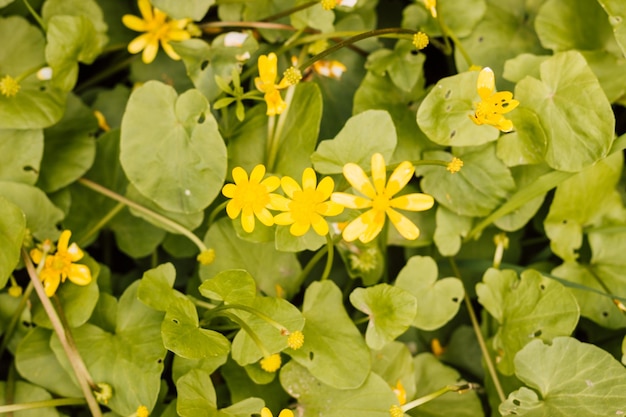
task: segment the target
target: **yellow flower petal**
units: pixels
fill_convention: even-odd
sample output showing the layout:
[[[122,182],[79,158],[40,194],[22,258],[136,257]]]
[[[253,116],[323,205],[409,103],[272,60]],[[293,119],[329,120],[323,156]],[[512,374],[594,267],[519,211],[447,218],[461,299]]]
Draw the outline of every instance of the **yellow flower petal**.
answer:
[[[334,180],[330,177],[324,177],[319,183],[317,186],[317,192],[321,194],[320,195],[323,200],[327,200],[331,196],[334,189]]]
[[[289,211],[289,207],[291,200],[283,196],[274,193],[270,199],[270,208],[274,210],[287,211]]]
[[[43,257],[43,252],[40,250],[35,248],[30,251],[30,256],[33,261],[35,264],[39,264],[41,261]]]
[[[271,177],[266,178],[262,181],[259,183],[266,188],[268,192],[270,192],[274,191],[280,186],[281,182],[281,181],[278,177],[274,176],[269,176]]]
[[[75,262],[81,259],[84,255],[82,251],[78,246],[76,243],[72,243],[66,251],[70,258],[72,262]]]
[[[267,55],[260,55],[258,62],[259,74],[261,81],[265,84],[274,84],[277,76],[277,55],[273,52]]]
[[[86,265],[78,264],[72,264],[70,268],[70,272],[68,275],[69,280],[77,285],[83,286],[89,284],[92,279],[91,273],[89,269]]]
[[[393,196],[398,192],[405,187],[412,178],[415,170],[413,165],[408,161],[404,161],[394,170],[389,179],[386,190],[386,194],[389,196]]]
[[[182,41],[190,39],[191,37],[190,33],[186,30],[178,29],[176,29],[173,23],[175,22],[170,22],[170,26],[171,28],[167,35],[168,40],[173,41]],[[185,24],[187,24],[184,20],[183,23],[183,29]]]
[[[50,276],[45,278],[42,283],[46,294],[48,297],[52,297],[55,293],[60,283],[60,279],[59,275],[54,275],[56,276]]]
[[[145,21],[150,21],[154,19],[152,5],[151,5],[149,0],[138,0],[138,5],[140,12]]]
[[[155,38],[151,39],[150,39],[143,50],[142,57],[142,61],[146,64],[153,62],[156,57],[158,50],[158,40]]]
[[[247,207],[242,208],[241,217],[241,223],[243,230],[249,233],[253,232],[254,230],[255,225],[254,214],[251,208]]]
[[[481,99],[485,100],[490,97],[493,92],[495,88],[495,77],[493,71],[488,67],[484,67],[480,72],[478,76],[477,83],[477,91]]]
[[[122,17],[122,23],[128,28],[132,30],[140,32],[144,32],[148,30],[148,26],[145,21],[136,16],[127,14]]]
[[[292,178],[288,176],[286,176],[281,179],[281,186],[286,195],[290,198],[293,198],[295,192],[299,191],[303,191],[302,190],[297,182]]]
[[[239,215],[242,209],[242,206],[235,200],[231,200],[227,203],[226,210],[227,214],[229,218],[234,219],[236,219]]]
[[[345,177],[352,186],[352,187],[368,197],[372,199],[376,196],[376,192],[369,179],[362,168],[358,165],[353,163],[349,163],[343,166],[343,173]]]
[[[264,407],[261,411],[261,417],[273,417],[273,416],[270,410],[266,407]]]
[[[374,210],[369,210],[371,211],[364,213],[367,215],[364,221],[369,222],[367,228],[364,233],[359,236],[359,240],[363,243],[367,243],[372,241],[381,231],[384,225],[385,221],[385,214],[386,213]]]
[[[147,45],[151,37],[149,34],[143,34],[135,38],[129,43],[127,48],[130,53],[135,54],[141,52]]]
[[[350,194],[340,192],[336,192],[331,195],[331,200],[336,203],[348,208],[360,209],[363,208],[368,208],[372,206],[372,201],[368,199]]]
[[[270,212],[265,208],[262,209],[258,211],[254,211],[257,217],[264,225],[268,226],[272,226],[274,223],[274,218]]]
[[[290,232],[292,235],[297,237],[302,236],[307,233],[310,228],[311,224],[310,223],[296,222],[295,221],[290,228]]]
[[[343,239],[348,242],[352,242],[361,236],[367,230],[368,226],[371,221],[371,214],[372,210],[362,214],[358,217],[350,222],[344,229],[342,235]],[[368,223],[365,222],[368,221]]]
[[[68,251],[69,240],[71,236],[71,231],[68,230],[64,230],[61,234],[58,240],[57,245],[57,251],[64,252]]]
[[[433,197],[427,194],[418,193],[414,193],[401,196],[395,198],[390,201],[390,206],[396,208],[412,211],[424,211],[430,209],[434,205],[434,201]]]
[[[382,194],[385,189],[386,179],[386,167],[385,162],[383,156],[379,153],[372,154],[371,163],[372,177],[375,189],[377,194]]]
[[[311,221],[311,225],[315,231],[318,235],[323,236],[327,235],[329,231],[328,223],[327,222],[322,216],[314,214]]]
[[[229,198],[233,198],[238,187],[234,184],[230,183],[225,185],[222,189],[222,193],[225,197]]]
[[[283,409],[278,416],[279,417],[294,417],[294,415],[292,411],[288,409]]]
[[[513,129],[513,124],[511,120],[506,119],[503,117],[501,121],[497,123],[496,123],[495,127],[499,129],[501,131],[506,133],[507,132],[511,132]]]
[[[289,225],[294,224],[295,220],[292,215],[291,212],[287,211],[274,216],[274,223],[278,225]]]
[[[392,209],[387,209],[386,213],[392,223],[401,235],[406,239],[411,240],[416,240],[419,236],[420,232],[416,225],[410,220],[406,217],[398,212]]]
[[[172,59],[176,61],[180,60],[181,58],[175,51],[168,41],[161,39],[161,46],[165,53]]]
[[[233,169],[232,172],[233,179],[236,185],[240,185],[249,183],[248,182],[248,176],[246,172],[243,168],[238,166]],[[261,178],[262,178],[266,169],[262,166],[258,169],[262,169]],[[254,173],[257,168],[260,165],[258,165],[254,168],[253,173]]]
[[[317,209],[318,213],[324,216],[336,216],[342,213],[345,207],[341,205],[332,201],[328,201],[319,205]]]
[[[264,95],[264,99],[267,105],[267,110],[266,115],[271,116],[283,113],[286,109],[287,105],[282,98],[278,90],[273,90],[268,92]]]
[[[315,172],[312,168],[309,167],[304,170],[302,177],[302,189],[307,190],[307,189],[314,190],[316,189],[317,183],[317,178]]]

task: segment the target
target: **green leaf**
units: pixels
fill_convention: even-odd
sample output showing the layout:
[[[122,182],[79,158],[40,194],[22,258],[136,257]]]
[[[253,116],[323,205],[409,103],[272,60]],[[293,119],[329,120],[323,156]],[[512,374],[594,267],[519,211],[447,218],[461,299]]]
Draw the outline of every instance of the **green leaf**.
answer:
[[[160,380],[166,351],[161,340],[160,324],[163,314],[146,306],[137,299],[137,281],[126,289],[120,298],[117,307],[117,321],[114,334],[107,332],[91,324],[87,324],[72,330],[76,345],[94,381],[107,383],[112,386],[114,394],[107,406],[119,415],[129,415],[137,410],[138,404],[144,405],[149,409],[154,408],[161,385]],[[73,374],[71,367],[55,334],[51,342],[51,346],[57,358],[67,372]]]
[[[12,388],[7,387],[7,382],[0,381],[0,406],[11,404],[17,404],[51,400],[52,396],[45,390],[40,387],[18,380]],[[16,417],[59,417],[57,410],[53,407],[42,407],[44,408],[28,409],[13,413]]]
[[[20,260],[22,246],[26,230],[26,221],[25,216],[19,207],[9,201],[0,195],[0,288],[4,288],[10,276]]]
[[[526,77],[518,83],[515,89],[515,96],[520,102],[519,110],[524,109],[536,113],[537,121],[528,119],[523,123],[516,121],[517,131],[543,129],[544,135],[538,135],[534,140],[539,149],[543,149],[545,135],[545,160],[550,167],[561,171],[576,172],[606,157],[613,141],[615,120],[609,103],[597,79],[580,53],[573,51],[555,54],[540,65],[541,80],[531,77]]]
[[[434,235],[434,241],[439,252],[444,256],[453,256],[457,254],[461,248],[462,242],[462,238],[466,236],[471,228],[473,219],[470,217],[457,215],[443,206],[438,206],[436,213],[436,227]]]
[[[529,343],[515,358],[516,376],[536,391],[525,388],[512,392],[506,401],[500,405],[499,410],[503,415],[533,416],[567,416],[576,415],[597,416],[622,415],[626,409],[626,397],[622,394],[626,387],[626,370],[612,355],[596,346],[579,342],[575,339],[567,337],[560,337],[553,340],[551,345],[546,345],[539,340]]]
[[[597,77],[610,103],[622,102],[626,93],[626,74],[621,70],[626,64],[626,59],[620,54],[618,55],[602,50],[596,51],[582,51],[581,53],[585,58],[589,66]]]
[[[546,234],[550,239],[552,251],[563,259],[569,261],[574,261],[578,255],[574,252],[581,247],[583,239],[583,227],[598,223],[605,216],[617,207],[621,206],[621,200],[615,188],[620,178],[623,165],[623,158],[621,153],[616,153],[566,180],[558,186],[548,214],[544,222]]]
[[[468,117],[474,113],[474,102],[480,101],[477,91],[476,82],[479,73],[473,71],[455,75],[441,79],[429,93],[419,107],[417,114],[417,122],[420,128],[432,142],[445,146],[476,146],[496,140],[501,135],[497,128],[487,125],[477,125]]]
[[[599,0],[600,5],[602,6],[608,15],[610,24],[611,24],[616,41],[624,54],[626,54],[626,25],[623,23],[626,18],[626,6],[620,0]]]
[[[42,241],[46,239],[56,239],[60,233],[55,226],[63,219],[64,215],[60,209],[53,205],[46,195],[38,188],[29,185],[4,181],[0,181],[0,195],[20,208],[23,212],[26,218],[26,226],[33,234],[37,238]]]
[[[482,283],[477,284],[476,288],[481,304],[484,296],[488,311],[503,315],[499,321],[501,325],[493,341],[494,348],[499,354],[497,360],[498,369],[505,375],[511,375],[515,372],[514,363],[514,356],[527,344],[534,339],[538,339],[549,342],[556,337],[570,335],[576,327],[579,317],[579,308],[576,300],[569,290],[556,281],[543,277],[538,271],[528,270],[523,272],[519,281],[512,281],[512,274],[490,270],[485,275]],[[498,301],[503,304],[497,306]]]
[[[203,282],[199,288],[200,293],[205,297],[218,301],[222,301],[226,304],[232,304],[251,305],[254,301],[256,297],[256,284],[253,277],[246,270],[227,270],[219,273],[214,277]]]
[[[176,271],[174,267],[171,263],[166,263],[145,272],[139,284],[137,292],[139,300],[148,306],[158,311],[166,311],[175,293],[173,287],[176,277]]]
[[[173,88],[159,82],[150,81],[132,92],[122,123],[120,160],[128,178],[141,193],[165,209],[176,212],[189,213],[200,211],[209,205],[219,192],[225,179],[226,169],[226,148],[210,110],[207,100],[201,93],[193,89],[178,96]]]
[[[180,19],[189,18],[196,21],[200,21],[204,17],[208,10],[215,2],[215,0],[153,0],[152,2],[155,7],[163,11],[174,19]]]
[[[306,250],[315,251],[317,250],[326,243],[326,239],[322,236],[318,235],[312,228],[303,235],[298,237],[291,234],[289,226],[277,226],[275,234],[275,245],[277,250],[287,252],[300,252]]]
[[[39,129],[30,129],[20,130],[9,129],[5,130],[0,130],[0,180],[23,183],[33,185],[37,181],[41,160],[43,153],[43,132]]]
[[[103,12],[99,3],[95,0],[46,0],[43,5],[41,11],[44,22],[47,26],[51,19],[56,16],[77,16],[87,18],[91,23],[97,33],[98,39],[98,46],[103,47],[107,42],[107,30],[109,29],[104,19]],[[80,61],[86,63],[90,62]]]
[[[349,416],[372,417],[389,417],[389,409],[397,400],[390,387],[382,378],[373,373],[366,374],[367,378],[357,387],[349,389],[339,389],[320,381],[307,369],[299,364],[292,361],[285,365],[280,374],[281,384],[290,395],[298,399],[299,406],[303,408],[305,416],[316,417],[344,417]]]
[[[302,310],[306,320],[303,331],[305,338],[303,347],[290,353],[295,361],[309,370],[313,376],[323,383],[339,389],[352,389],[361,386],[370,372],[370,359],[369,351],[360,333],[346,312],[341,301],[342,297],[340,289],[331,281],[313,282],[306,290]]]
[[[411,352],[404,342],[394,341],[387,344],[380,350],[371,352],[372,362],[372,372],[383,378],[390,387],[397,387],[400,381],[405,390],[407,398],[414,397],[416,390],[413,359]]]
[[[396,44],[393,51],[386,49],[381,49],[374,52],[368,56],[366,68],[380,76],[382,76],[388,73],[391,80],[396,86],[405,92],[409,92],[413,90],[419,80],[422,85],[424,81],[423,71],[416,71],[415,68],[422,68],[425,60],[425,54],[415,54],[415,46],[409,40],[399,40]]]
[[[83,395],[81,390],[72,382],[72,380],[57,360],[50,346],[50,340],[52,335],[52,331],[39,327],[30,330],[19,345],[15,355],[15,364],[16,368],[22,377],[33,383],[43,388],[60,396],[67,397],[80,397]]]
[[[312,28],[317,29],[324,33],[332,32],[334,30],[333,26],[333,22],[335,18],[335,13],[330,10],[324,10],[320,1],[320,3],[294,13],[290,15],[291,24],[298,29]]]
[[[203,370],[192,370],[180,378],[176,382],[176,388],[178,393],[176,410],[179,416],[184,417],[212,417],[217,416],[217,398],[210,374]]]
[[[311,157],[315,170],[324,174],[337,174],[342,173],[343,167],[346,163],[351,162],[358,164],[366,171],[370,170],[371,156],[375,153],[381,153],[387,162],[391,159],[397,140],[395,130],[392,119],[386,111],[374,110],[368,110],[349,119],[334,139],[321,142]]]
[[[369,319],[366,335],[366,341],[369,347],[377,350],[382,348],[406,331],[414,321],[417,309],[417,300],[413,295],[402,289],[385,284],[381,284],[366,288],[356,288],[350,295],[350,301],[353,306],[367,315]]]
[[[221,367],[227,361],[228,357],[227,355],[222,355],[224,356],[210,357],[199,359],[188,359],[178,356],[174,356],[172,370],[172,378],[175,382],[181,377],[193,370],[201,370],[210,374],[211,374]]]
[[[20,90],[14,97],[7,97],[0,94],[0,106],[3,110],[0,114],[0,129],[38,129],[49,126],[57,122],[63,114],[65,106],[65,97],[66,93],[55,87],[46,81],[41,81],[33,74],[20,82]],[[5,18],[0,18],[0,39],[11,39],[0,51],[0,66],[2,73],[15,78],[26,72],[46,65],[44,54],[45,41],[42,32],[36,27],[29,24],[24,18],[16,16]]]
[[[227,354],[230,348],[230,342],[220,333],[200,327],[197,311],[192,301],[185,297],[172,298],[167,308],[166,313],[161,326],[161,332],[163,340],[163,345],[169,350],[182,357],[190,359],[199,359],[207,357],[213,357]]]
[[[450,277],[438,280],[438,267],[431,257],[413,256],[407,262],[398,275],[394,286],[407,291],[417,299],[417,313],[412,325],[423,330],[434,330],[442,326],[453,318],[457,313],[464,295],[463,283],[458,279]]]
[[[296,86],[293,98],[287,109],[280,117],[285,119],[280,135],[276,138],[278,145],[275,164],[272,172],[276,172],[296,178],[300,178],[305,168],[310,167],[313,153],[317,142],[322,114],[322,95],[316,83],[301,83]]]
[[[233,228],[231,220],[227,218],[223,218],[213,224],[208,231],[204,239],[205,244],[216,251],[216,259],[212,264],[205,266],[200,266],[199,274],[203,281],[210,279],[223,270],[244,269],[255,279],[257,288],[267,295],[277,295],[277,285],[285,291],[285,297],[289,298],[299,290],[301,283],[298,279],[301,271],[301,267],[294,253],[279,252],[275,248],[273,242],[263,243],[257,243],[245,241],[237,237]]]
[[[246,111],[246,116],[243,122],[236,122],[235,116],[231,115],[230,124],[231,128],[223,134],[228,144],[228,164],[229,168],[228,176],[231,176],[232,168],[239,166],[249,172],[259,163],[263,163],[265,159],[268,118],[264,106],[256,106],[251,109]],[[260,141],[259,138],[265,138]]]
[[[506,201],[515,188],[515,183],[510,171],[497,157],[495,153],[495,146],[491,145],[459,155],[465,164],[459,173],[452,174],[440,166],[416,166],[416,176],[424,175],[420,185],[424,192],[433,196],[437,202],[456,214],[464,216],[485,216]],[[450,154],[440,151],[431,151],[424,154],[425,159],[449,161],[453,158]]]
[[[44,150],[39,177],[37,184],[41,189],[49,193],[59,190],[84,175],[91,166],[94,160],[96,151],[96,143],[94,139],[94,134],[98,128],[97,122],[92,111],[75,95],[69,93],[64,115],[58,124],[44,130]]]
[[[608,17],[606,13],[597,1],[581,1],[573,2],[566,0],[548,0],[541,6],[535,20],[535,28],[543,46],[556,52],[574,49],[581,50],[588,50],[603,49],[608,43],[614,39]],[[593,31],[581,31],[581,27],[594,27]]]
[[[139,258],[147,256],[153,253],[166,236],[167,232],[162,228],[156,226],[148,222],[144,219],[135,217],[130,210],[125,208],[117,214],[109,221],[109,226],[115,235],[115,241],[119,249],[130,256],[135,258]]]

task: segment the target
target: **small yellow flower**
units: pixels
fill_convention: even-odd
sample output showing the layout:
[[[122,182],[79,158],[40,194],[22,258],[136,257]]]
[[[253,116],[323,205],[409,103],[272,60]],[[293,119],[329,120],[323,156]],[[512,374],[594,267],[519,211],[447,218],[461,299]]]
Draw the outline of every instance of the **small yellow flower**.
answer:
[[[138,407],[135,413],[135,417],[148,417],[149,415],[149,411],[147,407],[142,405]]]
[[[313,68],[315,72],[323,76],[335,79],[340,79],[343,74],[347,69],[347,67],[339,61],[335,60],[328,61],[326,60],[317,61],[313,64]]]
[[[106,405],[113,396],[113,388],[109,383],[101,382],[96,384],[98,390],[94,390],[94,395],[97,401],[102,404]]]
[[[202,265],[210,265],[215,259],[215,250],[213,249],[206,249],[201,252],[196,258],[198,262]]]
[[[433,18],[437,18],[437,8],[436,10],[437,5],[437,1],[435,0],[424,0],[424,4],[427,10],[429,10]]]
[[[305,168],[302,177],[302,188],[293,178],[286,176],[281,179],[281,186],[288,198],[277,196],[274,208],[283,212],[274,217],[274,222],[279,225],[291,225],[290,233],[295,236],[302,236],[312,227],[317,234],[324,236],[329,232],[328,224],[323,216],[335,216],[343,212],[343,206],[328,200],[331,196],[334,188],[334,181],[329,177],[325,177],[317,184],[316,172],[311,168]]]
[[[495,127],[504,132],[509,132],[513,130],[513,124],[511,120],[506,119],[503,115],[513,110],[519,105],[519,101],[513,99],[513,94],[507,91],[495,92],[495,79],[493,71],[487,66],[480,71],[477,82],[477,91],[481,99],[480,103],[475,103],[475,114],[468,116],[478,125],[487,124]]]
[[[97,121],[98,125],[101,130],[105,132],[109,132],[111,129],[107,122],[107,121],[103,113],[98,110],[94,110],[93,113]]]
[[[288,409],[284,409],[279,413],[278,417],[294,417],[294,415],[292,411]],[[261,411],[261,417],[273,417],[273,415],[270,410],[266,407],[264,407]]]
[[[261,368],[265,371],[269,373],[274,373],[280,368],[281,364],[281,358],[280,354],[277,353],[270,355],[261,359],[260,364]]]
[[[404,415],[402,408],[397,405],[393,405],[390,407],[389,414],[390,412],[390,417],[403,417]]]
[[[64,230],[58,240],[56,253],[52,254],[46,254],[43,268],[40,273],[39,277],[43,284],[46,294],[49,298],[55,293],[60,283],[69,278],[74,284],[83,286],[89,284],[92,279],[91,273],[89,269],[86,265],[74,264],[78,260],[82,259],[84,255],[82,251],[75,242],[68,246],[71,233],[69,230]],[[38,264],[42,262],[44,255],[43,251],[37,248],[30,251],[30,255],[34,263]]]
[[[431,350],[435,356],[440,357],[445,351],[445,349],[441,344],[438,338],[434,338],[431,342]]]
[[[361,250],[357,248],[357,253],[351,253],[349,257],[351,268],[359,271],[365,273],[372,271],[377,267],[379,263],[378,258],[378,253],[376,249],[372,248],[368,248],[365,250]]]
[[[298,350],[299,349],[303,346],[304,340],[304,334],[300,331],[295,331],[290,333],[288,337],[287,342],[288,347],[294,350]]]
[[[277,73],[277,57],[275,53],[271,53],[267,55],[261,55],[258,60],[259,76],[255,78],[255,84],[258,90],[265,93],[264,99],[267,105],[267,115],[271,116],[282,113],[286,109],[287,105],[283,100],[280,94],[279,90],[288,87],[289,83],[284,79],[278,84],[275,84]]]
[[[23,291],[22,287],[18,286],[20,285],[14,284],[16,285],[11,285],[8,290],[8,294],[12,297],[14,298],[18,298],[22,295]]]
[[[298,68],[294,67],[290,67],[284,72],[283,76],[283,80],[290,85],[294,85],[298,83],[302,78],[302,74],[300,70]]]
[[[321,4],[323,9],[326,10],[331,10],[335,8],[340,2],[340,0],[321,0]]]
[[[255,226],[255,215],[265,226],[272,226],[274,223],[274,219],[268,208],[274,207],[279,196],[271,193],[280,186],[280,181],[277,177],[273,176],[263,179],[265,172],[265,166],[258,164],[252,171],[249,178],[246,172],[243,168],[239,167],[234,168],[232,173],[235,184],[226,184],[222,190],[223,195],[231,199],[226,206],[227,215],[232,219],[236,219],[241,213],[241,223],[243,230],[249,233],[253,231]]]
[[[387,216],[401,235],[406,239],[413,240],[418,238],[420,232],[416,224],[394,209],[400,209],[412,211],[422,211],[430,209],[434,203],[433,196],[421,193],[414,193],[391,198],[403,189],[413,176],[415,167],[408,161],[403,162],[393,171],[387,183],[385,162],[382,154],[376,153],[371,157],[372,177],[373,183],[369,179],[361,167],[353,163],[346,164],[343,169],[344,175],[353,188],[365,196],[363,197],[345,193],[333,193],[331,199],[335,202],[349,208],[360,209],[368,208],[370,209],[349,223],[343,231],[343,239],[350,242],[358,238],[362,243],[367,243],[373,240],[382,230]]]
[[[138,0],[138,5],[142,18],[132,15],[123,15],[122,20],[123,24],[132,30],[139,32],[145,32],[130,42],[128,46],[128,51],[133,54],[138,53],[143,50],[142,57],[142,61],[147,64],[151,63],[157,55],[159,43],[168,56],[175,60],[180,60],[180,56],[176,53],[170,44],[171,41],[183,41],[191,38],[191,34],[185,28],[192,21],[189,19],[182,19],[176,20],[170,19],[164,12],[152,7],[149,0]]]
[[[406,395],[406,391],[401,381],[402,380],[398,380],[396,386],[391,388],[392,389],[398,400],[400,404],[401,405],[407,404],[406,403],[406,399],[407,401]]]
[[[448,164],[446,168],[449,172],[453,174],[459,172],[463,166],[464,165],[463,161],[460,158],[454,157],[453,158]]]
[[[14,78],[9,75],[5,75],[0,81],[0,94],[7,97],[14,97],[19,91],[21,87],[18,81]]]
[[[417,32],[413,37],[413,45],[419,50],[421,50],[425,48],[429,43],[429,39],[428,35],[422,32]]]
[[[478,65],[472,64],[468,69],[468,71],[480,71],[484,68],[483,67]]]

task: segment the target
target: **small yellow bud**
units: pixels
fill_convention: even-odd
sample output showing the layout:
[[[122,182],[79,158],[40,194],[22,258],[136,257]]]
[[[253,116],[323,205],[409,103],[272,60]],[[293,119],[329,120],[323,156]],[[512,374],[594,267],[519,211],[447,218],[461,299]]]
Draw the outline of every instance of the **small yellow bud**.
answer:
[[[269,373],[274,373],[280,368],[281,364],[281,358],[280,354],[276,353],[261,359],[260,364],[261,368],[265,371]]]
[[[294,350],[300,349],[303,345],[304,341],[304,334],[300,331],[295,331],[291,333],[290,333],[287,339],[287,343],[288,347]]]
[[[103,131],[106,132],[110,131],[111,129],[106,120],[105,116],[100,111],[96,110],[95,109],[93,113],[97,120],[99,128]]]
[[[413,45],[419,50],[421,50],[425,48],[429,43],[429,39],[428,35],[422,32],[418,32],[414,35],[413,40]]]
[[[149,411],[147,407],[142,405],[138,407],[135,413],[135,417],[148,417],[149,415]]]
[[[435,356],[439,357],[443,354],[445,350],[442,346],[438,338],[434,338],[431,342],[431,350]]]
[[[5,75],[0,81],[0,93],[7,97],[13,97],[18,93],[20,89],[20,85],[18,81],[9,75]]]
[[[481,71],[482,69],[482,67],[481,66],[472,64],[468,69],[468,71]]]
[[[99,390],[94,392],[95,397],[98,402],[104,405],[108,404],[108,402],[113,396],[113,390],[112,386],[107,383],[102,382],[96,384]]]
[[[406,403],[407,397],[405,388],[404,387],[400,380],[398,380],[396,386],[391,388],[392,389],[398,400],[401,405],[407,404]]]
[[[437,18],[437,11],[436,7],[437,5],[437,1],[435,0],[424,0],[424,2],[425,8],[429,10],[433,18]]]
[[[463,161],[460,158],[454,157],[453,158],[448,164],[446,168],[449,172],[453,174],[459,172],[463,166],[464,165]]]
[[[321,0],[322,8],[325,10],[331,10],[335,8],[338,2],[336,1],[338,0]]]
[[[404,412],[403,411],[400,407],[396,405],[392,405],[390,408],[389,412],[391,417],[402,417],[404,416]]]
[[[286,70],[285,71],[283,75],[284,79],[288,84],[289,85],[294,85],[298,83],[302,78],[302,74],[300,70],[295,67],[291,67]]]
[[[23,288],[18,285],[11,285],[8,290],[9,295],[14,298],[19,298],[22,294],[23,290],[21,289]]]
[[[185,30],[193,37],[198,37],[202,36],[202,31],[199,26],[192,22],[188,22],[185,28]]]
[[[213,249],[206,249],[201,252],[196,258],[198,262],[202,265],[210,265],[215,259],[215,250]]]

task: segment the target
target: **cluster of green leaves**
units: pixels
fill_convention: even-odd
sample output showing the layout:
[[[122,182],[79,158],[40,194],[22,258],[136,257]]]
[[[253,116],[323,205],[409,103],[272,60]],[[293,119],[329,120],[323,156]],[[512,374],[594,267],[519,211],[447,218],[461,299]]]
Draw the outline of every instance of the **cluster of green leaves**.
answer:
[[[400,2],[365,0],[330,11],[302,0],[152,0],[153,4],[173,18],[194,20],[203,36],[171,44],[183,60],[174,62],[161,51],[150,65],[125,51],[135,34],[120,23],[124,14],[139,14],[136,4],[103,0],[0,0],[0,75],[20,79],[20,90],[12,97],[0,95],[0,289],[0,369],[0,405],[84,397],[60,340],[41,302],[27,290],[22,300],[9,295],[11,285],[29,285],[21,250],[68,230],[87,254],[80,262],[89,266],[94,280],[87,286],[62,283],[53,300],[93,381],[112,386],[107,416],[130,416],[143,404],[156,416],[248,417],[262,409],[297,408],[302,416],[384,417],[399,400],[393,390],[401,385],[409,402],[465,380],[485,388],[461,394],[449,393],[405,412],[411,416],[550,415],[621,415],[626,413],[626,259],[626,201],[622,134],[626,101],[626,9],[619,0],[438,0],[436,20],[420,0]],[[233,168],[268,164],[270,174],[300,178],[305,167],[333,177],[338,191],[349,188],[341,174],[345,163],[357,163],[369,172],[371,154],[381,153],[389,165],[412,160],[417,174],[406,190],[432,194],[437,204],[431,211],[406,214],[422,230],[419,239],[407,242],[391,226],[371,244],[341,241],[339,229],[357,214],[350,209],[332,221],[335,259],[325,280],[319,262],[330,249],[313,231],[295,238],[286,226],[258,226],[249,234],[224,214],[221,191]],[[272,51],[278,53],[280,71],[290,66],[292,56],[304,62],[323,39],[329,42],[389,26],[428,33],[432,46],[417,52],[408,37],[368,38],[323,58],[342,62],[348,69],[338,80],[306,68],[303,81],[284,93],[289,108],[271,123],[254,87],[257,57]],[[506,135],[490,125],[476,125],[470,117],[479,98],[472,64],[494,69],[498,90],[510,90],[521,105],[508,115],[516,128]],[[216,255],[210,265],[197,264],[198,247],[180,231],[186,230]],[[80,414],[79,408],[18,411],[15,416],[55,416]],[[264,371],[258,363],[267,354],[280,354],[284,364],[276,374]],[[292,350],[278,327],[304,333],[304,346]],[[454,156],[465,163],[455,175],[428,160],[449,162]],[[229,30],[243,31],[248,37],[235,47],[224,42]],[[508,241],[503,259],[492,262],[498,246],[504,232]],[[37,75],[44,66],[52,68],[52,78]],[[104,193],[85,186],[94,183],[110,191]],[[294,8],[275,22],[267,18]]]

